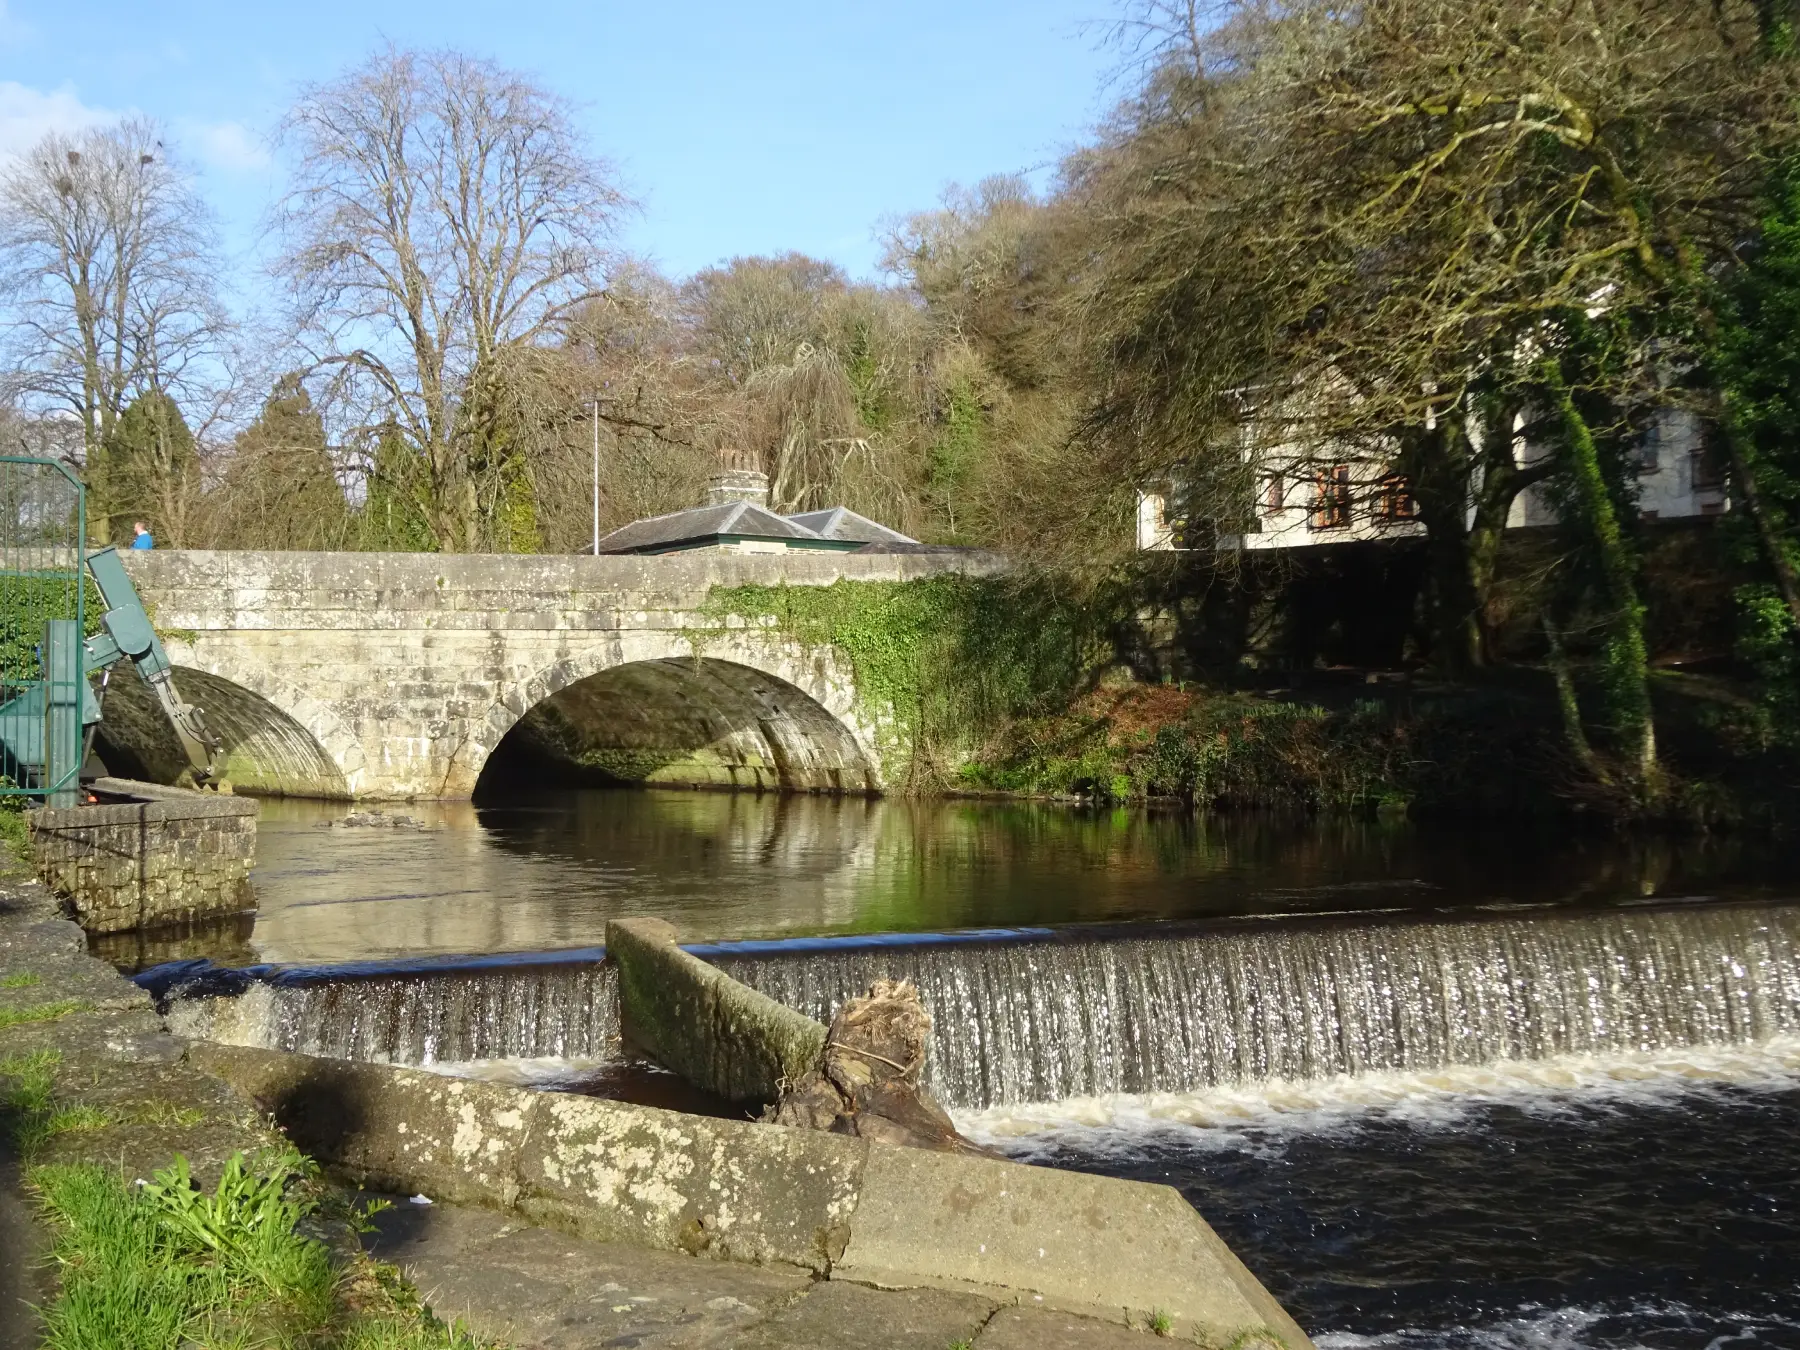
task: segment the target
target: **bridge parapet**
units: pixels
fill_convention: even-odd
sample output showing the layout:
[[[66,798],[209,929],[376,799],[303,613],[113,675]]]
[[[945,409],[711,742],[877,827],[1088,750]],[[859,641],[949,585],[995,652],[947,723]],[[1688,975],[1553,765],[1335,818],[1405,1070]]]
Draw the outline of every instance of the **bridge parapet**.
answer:
[[[893,749],[859,709],[852,670],[843,658],[756,628],[722,632],[704,606],[713,587],[913,580],[948,573],[987,575],[1005,569],[1004,560],[984,553],[742,555],[696,552],[652,557],[168,551],[131,554],[128,565],[177,664],[243,690],[231,712],[226,772],[241,789],[297,795],[385,798],[470,796],[490,754],[517,722],[539,704],[584,680],[584,707],[617,713],[620,763],[643,764],[654,780],[877,791]],[[616,680],[610,695],[593,677],[639,663],[663,671],[659,679]],[[741,670],[737,677],[682,681],[674,663],[683,661]],[[652,689],[661,705],[626,709],[627,686],[640,701]],[[819,709],[837,726],[821,739]],[[320,751],[315,757],[296,750],[308,738]]]

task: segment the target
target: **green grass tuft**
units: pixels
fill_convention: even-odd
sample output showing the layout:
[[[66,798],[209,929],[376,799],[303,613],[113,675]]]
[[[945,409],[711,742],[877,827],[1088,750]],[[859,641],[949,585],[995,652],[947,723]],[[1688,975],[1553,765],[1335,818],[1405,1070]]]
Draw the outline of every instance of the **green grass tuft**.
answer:
[[[0,978],[0,989],[16,989],[33,987],[41,982],[41,977],[35,973],[27,972],[17,972]]]
[[[0,801],[0,873],[30,872],[32,865],[32,859],[29,828],[23,810],[38,804],[28,799],[11,798]]]
[[[318,1211],[323,1197],[313,1165],[291,1149],[250,1158],[235,1154],[210,1192],[195,1186],[184,1156],[138,1187],[94,1163],[32,1167],[28,1177],[55,1232],[53,1257],[61,1278],[61,1293],[45,1311],[45,1350],[172,1350],[176,1347],[266,1347],[282,1350],[476,1350],[478,1341],[433,1319],[396,1270],[361,1258],[338,1270],[323,1243],[298,1231],[299,1224]]]
[[[202,1108],[182,1106],[169,1101],[159,1099],[135,1103],[114,1113],[120,1123],[135,1125],[163,1125],[185,1127],[197,1125],[206,1119],[206,1113]]]
[[[22,1008],[0,1008],[0,1032],[15,1026],[54,1021],[73,1013],[90,1010],[91,1004],[82,1000],[68,999]]]
[[[28,1157],[38,1152],[50,1139],[66,1134],[92,1132],[107,1128],[116,1122],[115,1113],[86,1103],[55,1107],[35,1114],[28,1120],[21,1123],[15,1133],[21,1152]]]
[[[49,1110],[55,1068],[60,1061],[60,1054],[50,1050],[41,1050],[27,1055],[11,1055],[0,1057],[0,1113],[9,1116],[27,1115]]]
[[[1153,1310],[1149,1319],[1148,1326],[1149,1330],[1159,1337],[1169,1337],[1172,1333],[1174,1324],[1171,1316],[1166,1310],[1160,1308]]]

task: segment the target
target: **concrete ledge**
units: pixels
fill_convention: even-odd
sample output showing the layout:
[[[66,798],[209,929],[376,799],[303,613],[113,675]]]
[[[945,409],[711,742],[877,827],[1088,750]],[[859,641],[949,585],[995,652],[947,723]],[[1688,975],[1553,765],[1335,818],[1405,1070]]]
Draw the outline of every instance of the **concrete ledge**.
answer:
[[[27,815],[34,863],[45,884],[72,903],[81,924],[89,933],[112,933],[242,911],[252,904],[248,878],[254,860],[257,803],[236,797],[103,777],[93,783],[101,804],[34,810]]]
[[[784,1263],[823,1272],[844,1246],[868,1148],[859,1140],[664,1111],[572,1095],[538,1093],[382,1065],[338,1061],[201,1042],[189,1048],[192,1060],[245,1092],[307,1152],[381,1188],[508,1210],[591,1237],[738,1260]]]
[[[836,1279],[893,1288],[943,1288],[1140,1324],[1159,1311],[1173,1319],[1177,1333],[1224,1346],[1259,1331],[1293,1350],[1312,1350],[1307,1337],[1172,1188],[868,1143],[847,1137],[675,1113],[615,1102],[462,1081],[418,1071],[201,1043],[190,1047],[190,1060],[243,1090],[309,1153],[370,1184],[509,1211],[589,1236],[723,1259],[802,1266]]]
[[[636,1047],[697,1086],[735,1102],[769,1105],[778,1100],[782,1081],[794,1081],[815,1066],[825,1045],[826,1027],[744,985],[676,946],[676,929],[659,919],[628,919],[608,922],[606,933],[607,957],[616,969],[622,1036],[627,1046]]]
[[[924,1285],[973,1293],[998,1289],[1031,1291],[1058,1309],[1137,1320],[1160,1309],[1218,1346],[1257,1326],[1271,1328],[1295,1350],[1308,1343],[1304,1333],[1185,1199],[1173,1188],[971,1157],[872,1144],[862,1179],[852,1234],[834,1275],[891,1288]]]

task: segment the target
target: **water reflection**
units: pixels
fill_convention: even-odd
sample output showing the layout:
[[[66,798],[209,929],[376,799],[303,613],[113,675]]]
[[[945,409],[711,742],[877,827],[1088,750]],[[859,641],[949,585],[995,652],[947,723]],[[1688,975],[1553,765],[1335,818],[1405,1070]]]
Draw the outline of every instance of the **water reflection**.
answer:
[[[977,926],[1191,918],[1240,913],[1286,913],[1476,905],[1627,901],[1644,895],[1791,895],[1798,863],[1753,845],[1522,834],[1511,829],[1461,831],[1343,820],[1219,819],[1036,803],[893,800],[666,791],[579,791],[480,808],[455,803],[402,806],[429,829],[320,828],[345,813],[342,805],[273,801],[263,804],[255,884],[260,908],[249,931],[155,935],[152,953],[135,937],[100,952],[126,965],[196,953],[236,961],[335,961],[423,954],[541,950],[598,945],[609,916],[654,913],[696,940],[835,932],[916,931]]]

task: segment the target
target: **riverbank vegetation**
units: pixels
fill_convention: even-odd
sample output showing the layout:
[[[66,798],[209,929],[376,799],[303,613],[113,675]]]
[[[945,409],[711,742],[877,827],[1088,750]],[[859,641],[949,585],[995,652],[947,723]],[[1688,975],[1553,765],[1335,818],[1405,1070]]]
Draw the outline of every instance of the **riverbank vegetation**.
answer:
[[[1582,816],[1605,821],[1648,819],[1679,828],[1781,830],[1799,802],[1800,758],[1769,686],[1675,667],[1655,669],[1648,684],[1662,741],[1664,792],[1653,813],[1571,752],[1555,673],[1525,662],[1500,665],[1471,680],[1381,660],[1369,665],[1340,661],[1332,641],[1360,646],[1374,640],[1355,622],[1324,639],[1310,616],[1321,606],[1355,619],[1364,569],[1354,564],[1335,574],[1296,576],[1283,566],[1223,588],[1230,612],[1191,602],[1196,584],[1162,565],[1110,575],[1104,585],[1075,593],[1044,574],[794,587],[717,588],[707,604],[722,633],[734,620],[768,628],[811,647],[829,647],[854,668],[863,721],[888,737],[890,784],[903,793],[960,792],[1172,801],[1208,809],[1340,812],[1415,816]],[[1730,622],[1731,591],[1659,609],[1650,624],[1655,650],[1674,649]],[[1578,699],[1598,702],[1600,672],[1590,666],[1570,675]],[[1402,653],[1413,636],[1404,622],[1378,636],[1388,655]],[[1530,636],[1516,621],[1497,630],[1501,646]]]
[[[916,742],[914,785],[1180,796],[1229,804],[1409,804],[1459,810],[1549,800],[1622,819],[1772,819],[1800,774],[1800,75],[1792,13],[1765,0],[1386,1],[1370,6],[1124,0],[1113,35],[1128,62],[1115,109],[1044,187],[996,176],[883,226],[886,278],[873,282],[801,254],[739,258],[679,279],[615,251],[611,231],[630,204],[558,95],[476,56],[390,49],[301,93],[283,126],[283,191],[270,216],[284,308],[258,317],[259,359],[218,301],[207,213],[162,130],[138,119],[43,141],[0,180],[9,434],[83,464],[102,531],[121,538],[140,515],[176,546],[571,551],[587,543],[592,445],[599,438],[602,527],[693,504],[720,463],[766,471],[780,511],[843,503],[932,543],[1004,550],[1027,573],[1008,589],[933,583],[885,593],[723,599],[844,649]],[[1256,553],[1240,546],[1267,494],[1328,492],[1345,460],[1379,466],[1380,485],[1343,509],[1405,520],[1416,537]],[[1722,511],[1688,526],[1650,518],[1640,483],[1674,414],[1696,430],[1682,471],[1715,486]],[[1134,556],[1139,491],[1156,488],[1184,554],[1166,566]],[[80,300],[91,271],[128,303],[97,315]],[[380,209],[395,182],[417,207],[403,216]]]
[[[41,1162],[43,1148],[60,1136],[117,1125],[117,1113],[89,1106],[58,1104],[55,1088],[59,1059],[52,1051],[0,1057],[0,1123],[51,1235],[50,1259],[58,1282],[54,1298],[42,1310],[43,1344],[51,1350],[165,1350],[252,1345],[312,1350],[478,1350],[482,1343],[435,1320],[397,1269],[365,1257],[350,1235],[368,1217],[320,1182],[316,1166],[286,1146],[254,1157],[235,1153],[210,1187],[197,1184],[181,1154],[147,1180],[131,1179],[104,1163]],[[164,1116],[135,1123],[191,1125],[201,1113],[169,1106]]]

